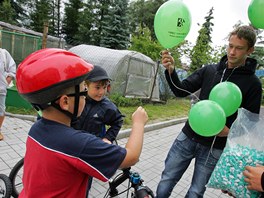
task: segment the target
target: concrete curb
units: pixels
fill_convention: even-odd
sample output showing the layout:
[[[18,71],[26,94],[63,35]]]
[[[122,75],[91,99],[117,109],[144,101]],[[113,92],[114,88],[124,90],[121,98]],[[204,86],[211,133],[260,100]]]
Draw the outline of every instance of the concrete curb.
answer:
[[[159,129],[170,126],[178,124],[186,121],[187,119],[187,117],[182,117],[184,118],[174,119],[157,123],[151,124],[145,126],[145,133],[148,132]],[[14,114],[6,112],[6,116],[8,116],[30,121],[35,122],[37,118],[36,116],[28,115]],[[131,129],[125,129],[120,131],[117,137],[117,139],[127,138],[130,134],[131,133]]]
[[[6,111],[5,115],[11,117],[20,118],[18,119],[26,120],[34,122],[38,119],[37,118],[36,116],[28,115],[14,114],[7,112]]]
[[[148,132],[159,129],[170,126],[178,124],[186,121],[187,119],[187,117],[182,117],[184,118],[175,119],[167,121],[151,124],[145,126],[145,133]],[[121,130],[118,135],[117,138],[118,139],[120,139],[125,138],[129,136],[131,132],[131,129],[124,129],[126,130]]]

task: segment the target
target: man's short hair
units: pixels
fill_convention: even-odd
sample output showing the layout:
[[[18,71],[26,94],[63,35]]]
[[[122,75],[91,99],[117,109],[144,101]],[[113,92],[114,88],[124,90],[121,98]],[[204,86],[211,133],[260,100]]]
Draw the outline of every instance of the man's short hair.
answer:
[[[250,26],[244,25],[245,26],[240,26],[233,30],[229,35],[229,40],[231,36],[236,35],[237,35],[238,38],[242,39],[242,38],[246,40],[248,43],[248,48],[254,47],[254,46],[256,42],[256,34],[254,28]]]

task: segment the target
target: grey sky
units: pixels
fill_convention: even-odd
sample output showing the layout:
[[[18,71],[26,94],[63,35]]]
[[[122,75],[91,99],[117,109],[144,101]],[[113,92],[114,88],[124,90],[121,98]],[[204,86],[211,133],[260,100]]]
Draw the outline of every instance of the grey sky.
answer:
[[[212,40],[215,45],[221,45],[225,43],[224,39],[225,39],[229,32],[232,31],[233,27],[239,20],[247,25],[250,21],[249,22],[247,11],[250,4],[251,0],[183,0],[183,1],[189,9],[192,17],[192,24],[191,29],[189,33],[186,38],[188,40],[194,43],[198,35],[198,32],[200,28],[197,23],[203,24],[205,21],[204,17],[208,15],[209,10],[214,6],[214,10],[213,14],[214,18],[212,21],[214,23],[212,36]]]

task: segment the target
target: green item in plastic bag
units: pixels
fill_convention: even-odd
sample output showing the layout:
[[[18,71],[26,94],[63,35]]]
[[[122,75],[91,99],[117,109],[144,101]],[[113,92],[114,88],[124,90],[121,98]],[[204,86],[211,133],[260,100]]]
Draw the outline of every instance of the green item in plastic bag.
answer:
[[[245,177],[244,178],[243,172],[246,166],[264,165],[264,130],[264,124],[263,119],[258,114],[254,114],[242,108],[243,109],[239,109],[237,118],[231,127],[229,133],[226,146],[208,182],[207,187],[212,188],[224,190],[229,192],[233,195],[238,198],[257,198],[261,196],[262,193],[246,189],[248,184],[244,181]]]
[[[257,164],[263,164],[264,157],[264,153],[255,149],[251,149],[244,146],[238,145],[232,148],[226,148],[223,152],[209,180],[208,187],[216,188],[219,189],[226,190],[236,197],[245,197],[256,198],[260,196],[260,192],[252,191],[248,190],[246,186],[248,185],[244,180],[243,171],[245,170],[245,166],[254,166]]]

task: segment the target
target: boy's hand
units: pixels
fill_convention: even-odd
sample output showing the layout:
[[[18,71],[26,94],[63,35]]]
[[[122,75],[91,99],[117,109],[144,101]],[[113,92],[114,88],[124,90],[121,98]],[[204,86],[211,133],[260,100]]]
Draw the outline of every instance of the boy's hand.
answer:
[[[169,74],[171,74],[173,72],[174,68],[174,60],[169,51],[165,50],[161,52],[162,58],[162,63],[164,67],[168,70]]]
[[[132,114],[132,122],[135,123],[141,123],[145,125],[148,120],[148,116],[144,108],[140,106],[141,107],[138,107],[136,111]]]
[[[102,140],[107,143],[110,144],[112,144],[112,142],[106,138],[103,138]]]

